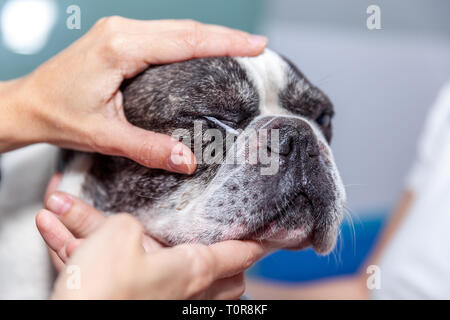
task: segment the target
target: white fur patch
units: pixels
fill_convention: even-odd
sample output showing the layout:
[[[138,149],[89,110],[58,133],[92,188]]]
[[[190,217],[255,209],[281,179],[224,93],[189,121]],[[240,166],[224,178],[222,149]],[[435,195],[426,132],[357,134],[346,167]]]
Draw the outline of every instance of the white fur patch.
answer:
[[[80,155],[77,155],[73,160],[69,162],[66,168],[65,168],[63,177],[58,187],[58,190],[71,194],[78,197],[82,197],[82,187],[86,177],[88,171],[91,165],[92,161],[89,155],[84,154]]]
[[[292,115],[292,113],[280,106],[278,98],[279,90],[285,87],[287,82],[286,74],[287,64],[281,57],[269,49],[266,49],[262,55],[253,58],[243,57],[235,58],[247,72],[248,76],[257,88],[260,99],[260,111],[262,116],[267,115]]]

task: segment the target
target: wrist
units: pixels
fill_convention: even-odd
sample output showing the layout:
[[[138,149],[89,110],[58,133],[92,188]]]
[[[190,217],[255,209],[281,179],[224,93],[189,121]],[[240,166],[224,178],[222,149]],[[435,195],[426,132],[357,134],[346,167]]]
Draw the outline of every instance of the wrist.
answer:
[[[42,141],[42,126],[39,122],[33,107],[36,98],[34,94],[26,89],[26,78],[21,78],[4,82],[0,82],[0,153],[6,152],[38,142]]]

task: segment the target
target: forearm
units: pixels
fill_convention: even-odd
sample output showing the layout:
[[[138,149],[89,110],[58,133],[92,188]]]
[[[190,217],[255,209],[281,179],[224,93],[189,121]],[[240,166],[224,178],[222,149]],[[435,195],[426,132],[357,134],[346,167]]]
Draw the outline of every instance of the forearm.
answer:
[[[0,82],[0,154],[9,151],[34,143],[39,142],[40,138],[40,125],[35,116],[31,106],[33,98],[31,93],[24,90],[24,78],[5,82]]]
[[[306,284],[289,286],[267,282],[256,281],[254,280],[247,281],[246,288],[246,292],[252,299],[270,299],[293,300],[313,300],[317,299],[324,300],[333,300],[364,299],[368,299],[368,293],[364,281],[358,277],[354,276],[344,276]]]

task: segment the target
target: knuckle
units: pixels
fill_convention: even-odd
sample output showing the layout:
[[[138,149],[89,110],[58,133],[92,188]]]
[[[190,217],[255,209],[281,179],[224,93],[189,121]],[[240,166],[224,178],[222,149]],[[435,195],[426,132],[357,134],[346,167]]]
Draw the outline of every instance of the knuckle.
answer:
[[[197,258],[196,260],[199,266],[197,267],[202,271],[201,274],[204,275],[211,274],[211,270],[214,266],[214,256],[211,251],[210,248],[205,245],[197,245],[196,250],[197,254]]]
[[[154,148],[154,144],[149,141],[144,141],[142,145],[138,148],[137,153],[135,156],[137,160],[141,163],[151,164],[153,158]]]
[[[96,22],[95,27],[96,27],[102,30],[100,31],[106,32],[113,31],[116,26],[117,28],[118,23],[120,22],[122,18],[118,16],[107,16],[109,17],[104,17],[100,19]]]
[[[93,52],[108,64],[114,67],[118,67],[120,62],[124,59],[124,55],[126,46],[127,38],[123,33],[112,32],[100,38],[102,39],[98,44]]]
[[[190,276],[191,282],[190,291],[190,295],[193,295],[207,288],[213,281],[213,277],[214,257],[210,250],[207,246],[203,245],[192,245],[187,248],[186,252],[187,260],[190,264]]]
[[[123,145],[118,144],[114,141],[118,141],[116,134],[112,134],[110,130],[105,130],[106,126],[102,126],[97,128],[93,130],[85,130],[90,133],[86,138],[86,141],[88,141],[88,144],[91,149],[99,153],[111,155],[122,155],[122,150]]]
[[[202,27],[203,24],[195,20],[191,19],[184,19],[182,21],[184,25],[185,29],[190,30],[197,30]]]
[[[77,233],[83,232],[89,225],[89,212],[80,208],[79,204],[75,203],[73,206],[65,215],[66,219],[70,220],[68,221],[73,221],[72,224],[72,229]],[[70,216],[72,218],[66,218]]]
[[[186,22],[186,27],[178,34],[179,38],[182,42],[185,48],[190,51],[192,56],[195,56],[196,53],[203,40],[201,35],[202,31],[201,25],[198,21],[190,20]]]
[[[126,39],[122,34],[118,34],[116,33],[106,38],[105,45],[106,52],[110,53],[114,55],[120,55],[125,45]]]

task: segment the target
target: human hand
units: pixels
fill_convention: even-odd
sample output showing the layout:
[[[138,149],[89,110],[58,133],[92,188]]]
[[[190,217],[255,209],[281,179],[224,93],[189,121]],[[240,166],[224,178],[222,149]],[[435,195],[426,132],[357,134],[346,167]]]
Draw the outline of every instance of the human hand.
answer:
[[[62,178],[62,174],[56,172],[49,181],[44,197],[44,206],[53,213],[45,212],[39,212],[36,218],[36,224],[44,239],[48,245],[49,253],[55,268],[59,272],[65,267],[65,263],[75,248],[80,244],[82,240],[90,235],[107,221],[107,217],[104,214],[82,201],[78,198],[63,192],[56,192],[59,184]],[[146,251],[157,248],[162,248],[163,245],[151,237],[144,235],[142,245]]]
[[[41,210],[36,217],[36,224],[48,246],[68,265],[76,265],[81,272],[81,288],[77,290],[69,290],[66,285],[70,275],[63,269],[58,278],[52,297],[58,299],[162,299],[233,299],[241,296],[245,288],[243,272],[267,251],[262,244],[250,241],[226,241],[208,246],[197,244],[182,245],[169,248],[163,248],[150,238],[145,238],[140,224],[131,216],[124,214],[117,215],[107,218],[99,212],[80,200],[67,194],[56,192],[47,198],[47,207],[53,211]]]
[[[145,166],[183,173],[191,173],[196,169],[195,159],[189,148],[171,137],[132,126],[124,116],[122,94],[119,89],[123,80],[135,76],[152,64],[160,64],[202,57],[228,55],[235,56],[256,55],[261,53],[267,43],[265,38],[219,26],[202,24],[194,21],[184,20],[137,21],[120,17],[110,17],[99,20],[91,30],[69,47],[42,65],[28,76],[8,84],[2,91],[13,93],[16,98],[13,104],[10,99],[6,101],[7,109],[15,112],[13,116],[9,115],[4,124],[0,123],[4,129],[6,137],[0,136],[0,152],[20,146],[38,142],[46,142],[68,148],[127,157]]]

